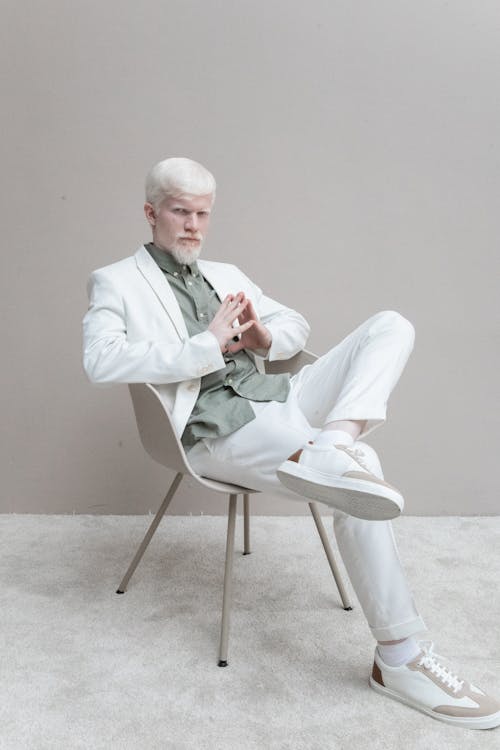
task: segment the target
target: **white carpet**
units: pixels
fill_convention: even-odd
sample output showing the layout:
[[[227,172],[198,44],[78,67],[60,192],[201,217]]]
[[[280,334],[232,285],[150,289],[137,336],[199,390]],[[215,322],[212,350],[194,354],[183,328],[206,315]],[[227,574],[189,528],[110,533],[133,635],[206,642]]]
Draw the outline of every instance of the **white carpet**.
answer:
[[[311,517],[259,517],[251,519],[251,555],[242,556],[242,518],[238,515],[234,575],[234,593],[227,668],[217,667],[226,523],[222,517],[165,517],[123,596],[114,593],[150,521],[151,517],[4,515],[0,516],[1,626],[0,750],[288,750],[365,749],[456,750],[460,748],[500,748],[500,730],[470,731],[447,726],[375,693],[367,686],[375,644],[349,584],[355,610],[344,612]],[[438,653],[452,659],[462,675],[490,692],[500,695],[500,603],[498,577],[500,558],[500,518],[438,518],[402,517],[393,526],[418,606]],[[332,534],[331,517],[323,519]]]

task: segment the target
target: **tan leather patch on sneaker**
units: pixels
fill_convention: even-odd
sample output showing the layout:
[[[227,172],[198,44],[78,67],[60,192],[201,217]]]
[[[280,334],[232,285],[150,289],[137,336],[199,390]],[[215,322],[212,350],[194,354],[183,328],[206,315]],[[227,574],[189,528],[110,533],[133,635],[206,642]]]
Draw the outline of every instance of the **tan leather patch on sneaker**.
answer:
[[[372,674],[372,678],[378,683],[383,686],[385,686],[384,683],[381,671],[376,662],[374,662],[373,667]]]
[[[472,693],[466,696],[479,704],[477,708],[458,706],[441,705],[433,708],[433,711],[444,715],[458,717],[487,717],[499,712],[499,703],[495,700],[487,696],[477,696]]]
[[[301,448],[291,455],[287,460],[299,463],[299,459],[303,449]]]
[[[396,491],[400,494],[399,490],[388,483],[372,474],[365,471],[346,471],[342,476],[357,478],[372,482],[389,488]]]

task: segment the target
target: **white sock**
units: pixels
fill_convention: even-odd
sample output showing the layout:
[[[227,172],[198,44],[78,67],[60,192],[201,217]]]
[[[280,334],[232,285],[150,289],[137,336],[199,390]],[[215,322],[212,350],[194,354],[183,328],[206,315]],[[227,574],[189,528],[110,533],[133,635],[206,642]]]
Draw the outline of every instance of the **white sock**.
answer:
[[[351,446],[354,442],[354,438],[350,434],[345,431],[332,429],[323,429],[314,439],[314,443],[315,445],[324,447],[339,444]]]
[[[383,661],[389,666],[395,667],[403,665],[416,658],[416,656],[422,651],[414,638],[410,636],[400,643],[388,645],[377,644],[377,649]]]

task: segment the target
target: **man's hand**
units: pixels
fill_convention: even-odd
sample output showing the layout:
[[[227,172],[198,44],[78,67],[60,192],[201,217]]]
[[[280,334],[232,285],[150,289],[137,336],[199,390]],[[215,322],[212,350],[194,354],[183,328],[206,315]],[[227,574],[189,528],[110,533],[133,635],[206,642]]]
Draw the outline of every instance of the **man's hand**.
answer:
[[[238,316],[240,325],[244,326],[250,323],[250,327],[243,332],[240,341],[229,345],[227,351],[233,353],[243,348],[253,350],[257,350],[261,349],[268,350],[272,342],[272,337],[268,329],[259,321],[250,299],[243,297],[243,301],[245,302],[245,306],[242,311]]]
[[[249,320],[238,327],[233,327],[234,320],[240,316],[248,303],[243,293],[241,292],[236,295],[227,295],[208,327],[208,330],[214,334],[220,344],[221,352],[236,352],[243,348],[244,344],[240,341],[236,343],[233,342],[233,337],[239,333],[244,334],[247,329],[253,326],[254,320]],[[229,348],[230,343],[233,348]]]
[[[250,300],[246,298],[242,291],[235,295],[227,295],[210,324],[208,328],[216,337],[223,353],[235,353],[244,348],[253,349],[269,349],[272,339],[270,332],[259,321]],[[240,325],[234,328],[232,324],[238,317]],[[237,334],[241,334],[241,339],[235,342],[233,339]]]

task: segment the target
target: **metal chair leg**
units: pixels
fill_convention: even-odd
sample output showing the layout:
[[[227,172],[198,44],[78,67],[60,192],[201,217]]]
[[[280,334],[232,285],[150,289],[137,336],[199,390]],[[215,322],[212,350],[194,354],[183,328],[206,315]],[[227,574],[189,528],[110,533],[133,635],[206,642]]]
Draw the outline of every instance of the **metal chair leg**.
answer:
[[[313,502],[309,502],[309,507],[317,528],[320,537],[333,575],[341,598],[344,610],[349,611],[352,609],[348,595],[343,583],[342,578],[333,554],[328,537],[321,519],[321,517],[317,507],[317,503]]]
[[[183,473],[178,473],[174,479],[168,491],[147,532],[116,592],[117,594],[121,594],[125,593],[128,583],[143,555],[155,531],[170,503],[183,477]]]
[[[229,503],[225,567],[224,580],[222,618],[218,666],[223,667],[227,666],[228,642],[232,587],[232,577],[234,550],[235,526],[236,517],[237,495],[231,493]]]
[[[244,548],[243,555],[251,554],[250,545],[250,524],[249,501],[249,494],[244,494],[243,497],[244,521]]]

